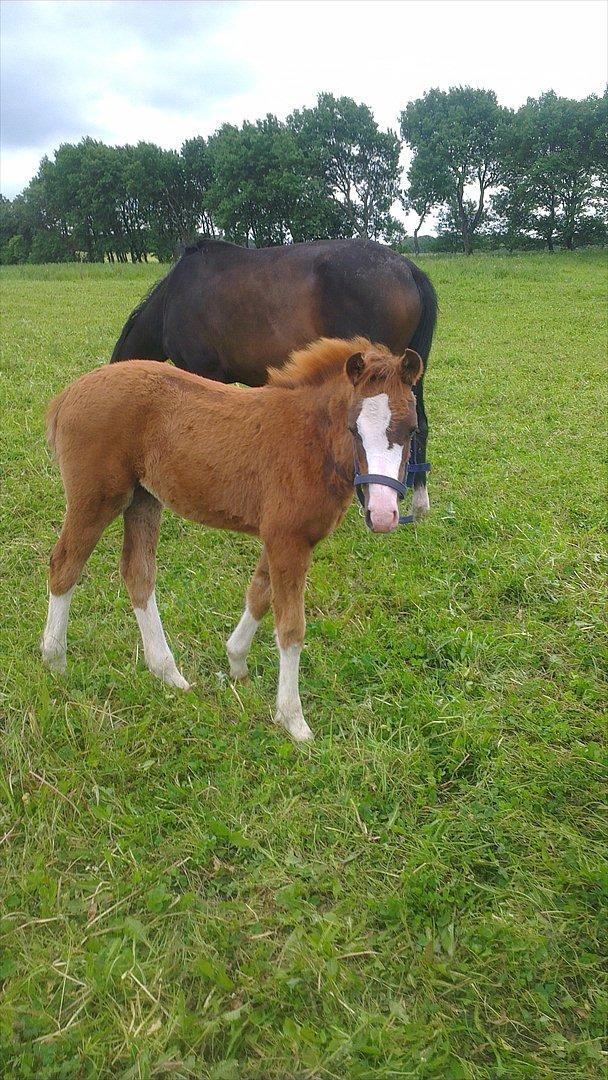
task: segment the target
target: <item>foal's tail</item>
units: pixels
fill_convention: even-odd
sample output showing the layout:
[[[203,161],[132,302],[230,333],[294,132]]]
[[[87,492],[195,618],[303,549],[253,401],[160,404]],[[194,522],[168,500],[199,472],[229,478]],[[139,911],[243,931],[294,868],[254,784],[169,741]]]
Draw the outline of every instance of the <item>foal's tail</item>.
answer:
[[[417,351],[423,360],[425,369],[427,364],[438,314],[438,304],[436,291],[429,277],[415,264],[408,260],[409,266],[415,283],[418,289],[422,306],[422,314],[418,325],[410,342],[409,346]]]
[[[60,408],[71,387],[67,387],[54,398],[48,407],[45,417],[46,439],[53,456],[57,459],[56,444],[57,426]]]

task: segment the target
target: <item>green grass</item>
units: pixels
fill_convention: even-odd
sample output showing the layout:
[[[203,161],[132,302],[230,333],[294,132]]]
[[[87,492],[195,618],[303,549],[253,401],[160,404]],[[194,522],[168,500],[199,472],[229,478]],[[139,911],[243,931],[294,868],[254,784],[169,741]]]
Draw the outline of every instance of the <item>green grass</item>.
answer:
[[[73,605],[66,677],[54,678],[40,666],[38,643],[46,613],[46,567],[64,510],[60,478],[44,447],[42,416],[48,398],[78,374],[106,360],[127,312],[158,274],[158,266],[9,268],[2,273],[4,319],[0,639],[4,766],[0,780],[1,975],[0,1072],[12,1078],[182,1077],[200,1080],[347,1080],[599,1077],[605,1075],[601,1043],[607,1003],[601,956],[606,944],[606,783],[603,582],[605,481],[605,261],[597,254],[431,259],[425,261],[440,294],[441,317],[428,376],[432,516],[423,527],[374,538],[354,507],[341,529],[317,550],[307,592],[308,626],[301,681],[303,708],[318,737],[311,747],[294,746],[270,721],[279,669],[269,620],[252,649],[252,682],[238,691],[228,682],[223,643],[238,618],[257,547],[252,539],[206,531],[165,514],[159,554],[158,602],[179,666],[196,690],[183,696],[158,684],[141,665],[136,624],[118,574],[120,526],[111,527],[91,559]]]

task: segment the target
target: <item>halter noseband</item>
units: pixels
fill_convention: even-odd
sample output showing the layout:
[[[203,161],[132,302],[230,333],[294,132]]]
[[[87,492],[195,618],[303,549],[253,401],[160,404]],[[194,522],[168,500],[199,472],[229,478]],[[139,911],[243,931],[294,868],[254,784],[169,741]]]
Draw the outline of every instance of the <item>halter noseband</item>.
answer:
[[[357,470],[357,464],[355,456],[355,466],[354,485],[359,502],[364,506],[364,494],[361,487],[370,484],[377,484],[389,487],[397,491],[399,500],[403,499],[407,489],[413,487],[415,474],[430,472],[431,466],[428,462],[417,463],[416,458],[415,439],[411,440],[410,455],[406,472],[405,484],[394,478],[378,474],[359,474]],[[399,516],[399,524],[401,525],[413,523],[414,519],[412,514]]]

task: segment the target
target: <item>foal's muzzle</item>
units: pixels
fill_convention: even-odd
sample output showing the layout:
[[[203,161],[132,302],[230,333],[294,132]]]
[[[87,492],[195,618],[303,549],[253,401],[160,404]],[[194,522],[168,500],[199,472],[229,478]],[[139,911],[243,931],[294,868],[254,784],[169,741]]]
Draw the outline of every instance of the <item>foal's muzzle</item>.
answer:
[[[354,483],[358,499],[364,508],[366,524],[373,531],[379,533],[387,533],[392,531],[398,524],[407,522],[409,517],[400,517],[397,508],[392,508],[389,503],[384,505],[374,506],[369,505],[365,508],[365,498],[362,488],[369,485],[392,489],[397,492],[398,499],[403,499],[406,491],[406,485],[398,480],[381,474],[361,474],[355,473]]]
[[[380,474],[358,474],[355,461],[354,485],[357,497],[364,509],[366,523],[374,532],[391,532],[397,524],[408,524],[413,523],[414,519],[412,514],[397,516],[397,520],[387,528],[374,528],[369,511],[365,507],[365,498],[362,488],[367,485],[374,484],[392,488],[397,492],[398,499],[402,500],[408,487],[413,487],[415,474],[429,472],[431,467],[429,463],[417,463],[414,459],[414,453],[412,448],[406,472],[405,484],[391,477]]]
[[[372,509],[365,510],[365,521],[369,528],[376,533],[389,533],[399,525],[399,514],[397,509],[392,510],[388,508],[380,510]]]

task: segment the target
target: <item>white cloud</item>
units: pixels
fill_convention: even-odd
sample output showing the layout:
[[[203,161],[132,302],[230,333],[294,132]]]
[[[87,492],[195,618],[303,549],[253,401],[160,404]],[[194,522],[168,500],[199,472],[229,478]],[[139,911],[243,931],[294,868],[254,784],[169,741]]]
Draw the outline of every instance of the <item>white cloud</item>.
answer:
[[[487,0],[403,0],[328,2],[263,0],[245,5],[230,28],[219,28],[218,40],[233,62],[251,63],[255,74],[254,86],[229,104],[234,121],[272,111],[282,114],[301,104],[312,104],[320,89],[346,94],[370,105],[381,125],[396,127],[399,110],[432,86],[471,85],[494,89],[502,105],[515,106],[551,88],[566,96],[577,97],[603,91],[606,75],[606,7],[601,0],[553,0]]]
[[[112,144],[145,139],[177,149],[186,137],[209,134],[224,122],[240,123],[272,112],[283,117],[295,108],[313,104],[319,91],[328,90],[369,104],[381,126],[397,129],[400,110],[431,87],[464,84],[494,89],[501,104],[514,107],[549,89],[573,98],[603,92],[606,78],[606,7],[602,0],[374,0],[250,0],[244,3],[161,2],[108,0],[89,2],[21,2],[4,4],[5,102],[10,112],[4,123],[3,191],[11,196],[27,184],[43,153],[51,153],[61,140],[75,140],[89,133]]]

